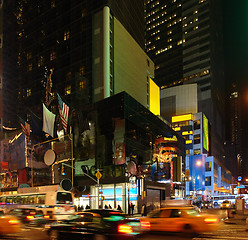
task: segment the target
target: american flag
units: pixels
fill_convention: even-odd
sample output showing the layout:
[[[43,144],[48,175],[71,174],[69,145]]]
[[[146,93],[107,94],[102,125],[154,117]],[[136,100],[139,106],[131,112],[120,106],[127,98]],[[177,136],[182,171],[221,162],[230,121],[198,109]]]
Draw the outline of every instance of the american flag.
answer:
[[[63,127],[65,131],[66,133],[67,131],[68,118],[69,112],[69,107],[64,103],[59,95],[60,94],[57,94],[58,100],[59,105],[58,105],[60,117],[62,122]]]
[[[30,139],[30,124],[27,123],[27,122],[20,118],[20,124],[22,128],[22,130],[25,135],[27,139],[28,142]]]

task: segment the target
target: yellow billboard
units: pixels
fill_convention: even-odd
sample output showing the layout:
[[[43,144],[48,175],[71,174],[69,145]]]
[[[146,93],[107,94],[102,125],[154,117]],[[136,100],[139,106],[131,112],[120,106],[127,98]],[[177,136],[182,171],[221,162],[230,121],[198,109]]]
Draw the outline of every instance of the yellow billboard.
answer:
[[[151,78],[150,79],[150,83],[149,81],[150,89],[150,111],[155,115],[160,115],[160,90],[159,88]]]

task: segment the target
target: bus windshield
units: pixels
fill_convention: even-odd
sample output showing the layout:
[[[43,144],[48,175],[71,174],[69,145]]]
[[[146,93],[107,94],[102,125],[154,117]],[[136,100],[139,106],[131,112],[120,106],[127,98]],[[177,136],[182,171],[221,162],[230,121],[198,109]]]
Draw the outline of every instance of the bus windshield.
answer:
[[[70,193],[64,192],[59,192],[58,191],[57,196],[56,204],[73,204],[73,202],[72,195]]]

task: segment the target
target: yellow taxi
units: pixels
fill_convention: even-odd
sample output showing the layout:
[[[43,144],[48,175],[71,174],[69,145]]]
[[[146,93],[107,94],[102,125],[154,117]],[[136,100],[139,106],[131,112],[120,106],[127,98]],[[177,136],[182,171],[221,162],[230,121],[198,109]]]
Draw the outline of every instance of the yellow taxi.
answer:
[[[150,222],[150,230],[153,231],[178,232],[189,233],[199,233],[204,232],[215,231],[219,229],[220,225],[219,219],[217,216],[213,215],[202,214],[197,211],[192,207],[186,206],[169,206],[155,210],[148,215],[148,217],[143,217],[142,219],[147,222]]]
[[[223,209],[232,208],[233,207],[230,201],[226,200],[225,200],[221,203],[220,208]]]
[[[0,235],[14,234],[17,233],[21,232],[21,224],[19,220],[14,216],[8,215],[4,215],[0,216]]]

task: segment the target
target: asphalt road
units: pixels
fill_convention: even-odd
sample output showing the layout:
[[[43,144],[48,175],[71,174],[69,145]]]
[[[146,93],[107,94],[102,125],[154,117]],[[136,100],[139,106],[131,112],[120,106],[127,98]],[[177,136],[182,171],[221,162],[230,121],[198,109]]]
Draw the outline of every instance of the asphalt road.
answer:
[[[199,240],[203,240],[207,239],[208,240],[212,239],[215,240],[219,239],[226,240],[248,240],[248,232],[246,229],[245,220],[240,221],[236,221],[228,223],[228,224],[223,221],[227,216],[227,211],[218,209],[210,209],[208,210],[202,210],[218,215],[222,220],[221,227],[218,231],[214,232],[205,233],[194,237],[186,237],[181,234],[172,234],[168,233],[154,234],[149,234],[142,236],[141,240],[183,240],[188,239]],[[20,234],[10,237],[0,237],[0,240],[4,239],[15,240],[48,240],[46,233],[43,228],[24,228]]]

